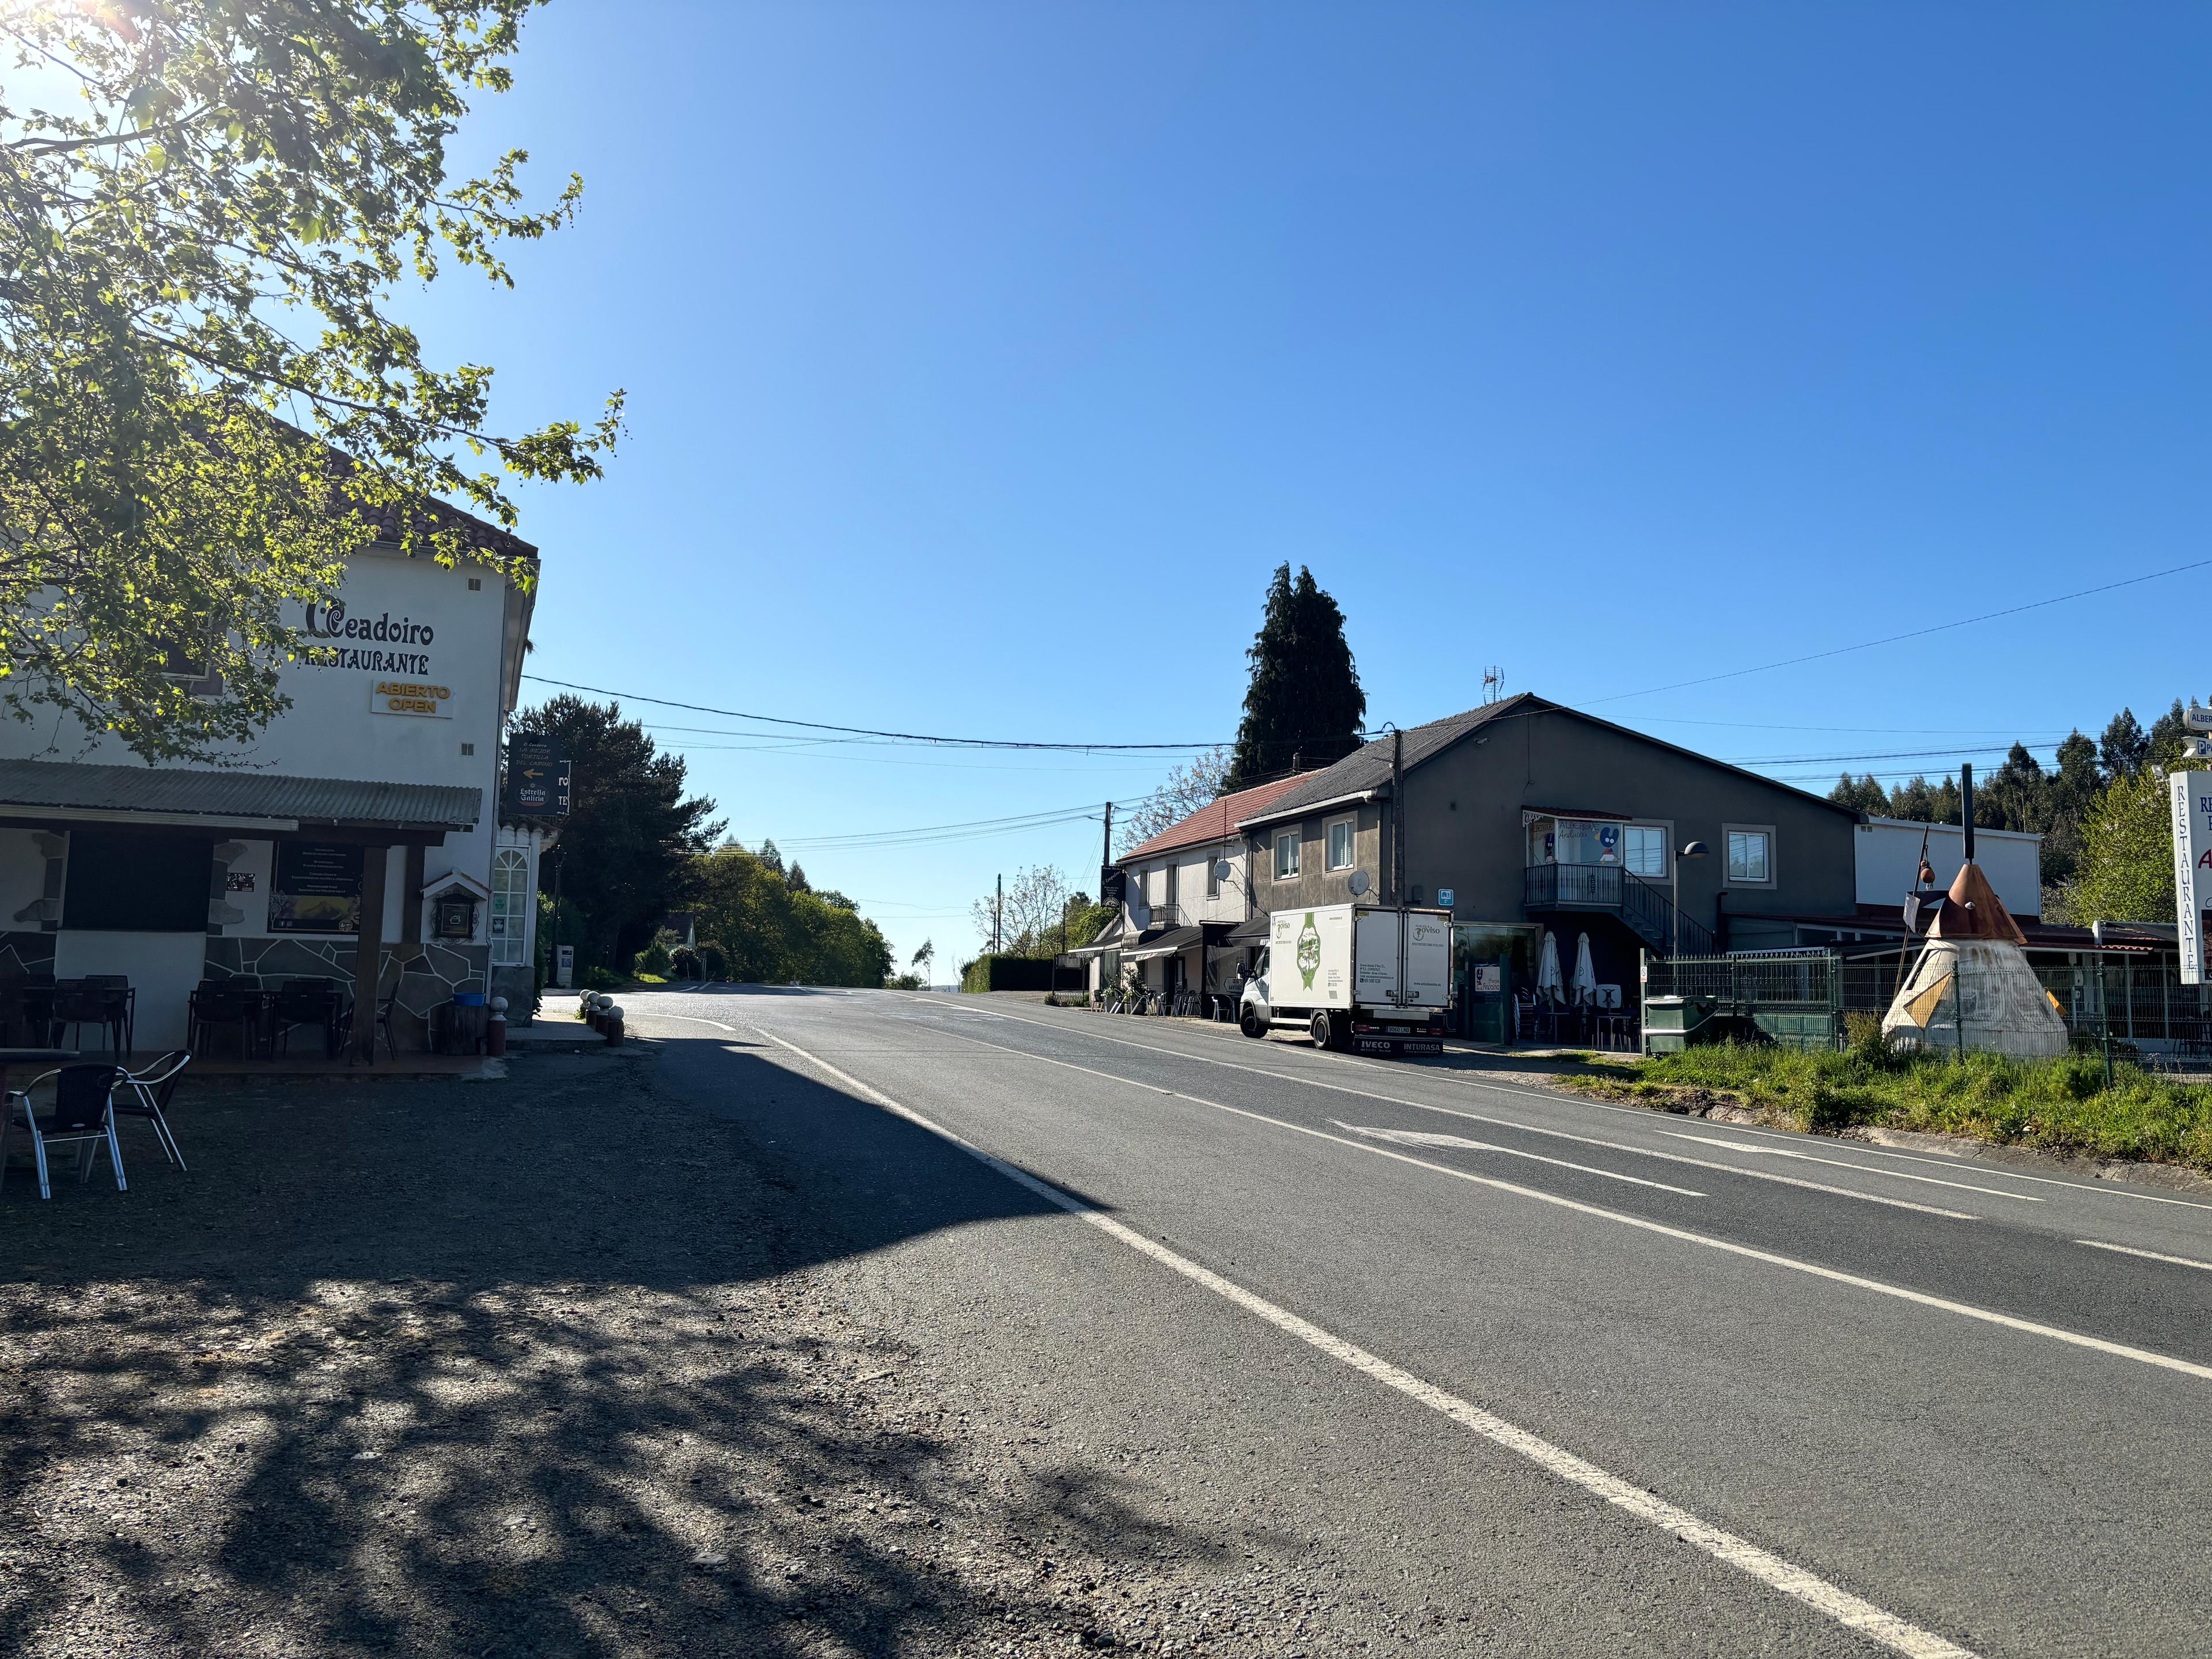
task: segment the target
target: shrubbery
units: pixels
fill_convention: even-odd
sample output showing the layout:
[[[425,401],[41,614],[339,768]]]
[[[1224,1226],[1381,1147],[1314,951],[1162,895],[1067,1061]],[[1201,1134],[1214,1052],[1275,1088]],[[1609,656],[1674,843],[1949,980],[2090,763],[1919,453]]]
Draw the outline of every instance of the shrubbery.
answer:
[[[727,981],[728,974],[726,959],[720,946],[714,943],[706,943],[698,948],[704,978],[718,982]]]
[[[1053,987],[1054,965],[1051,959],[1003,955],[986,955],[963,967],[962,991],[976,994],[994,991],[1049,991]]]
[[[670,975],[672,965],[671,955],[666,946],[658,939],[637,954],[633,960],[633,971],[639,975],[649,975],[665,979]]]
[[[1873,1020],[1871,1035],[1854,1023],[1848,1051],[1796,1051],[1767,1045],[1717,1044],[1656,1057],[1631,1067],[1604,1067],[1601,1074],[1633,1081],[1631,1091],[1648,1097],[1687,1090],[1723,1093],[1810,1129],[1834,1131],[1855,1124],[1948,1133],[2099,1157],[2177,1163],[2212,1170],[2212,1087],[2169,1079],[2123,1061],[2106,1087],[2103,1057],[2094,1051],[2026,1061],[1972,1050],[1964,1055],[1892,1050]]]
[[[678,979],[696,981],[704,977],[700,954],[689,947],[678,946],[669,952],[671,976]]]

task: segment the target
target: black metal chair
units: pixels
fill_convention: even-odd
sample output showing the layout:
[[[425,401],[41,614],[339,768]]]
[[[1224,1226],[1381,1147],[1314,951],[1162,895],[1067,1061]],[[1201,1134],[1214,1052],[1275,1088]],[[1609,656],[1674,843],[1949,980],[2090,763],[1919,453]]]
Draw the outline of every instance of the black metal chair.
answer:
[[[100,1029],[118,1059],[128,1053],[130,992],[127,978],[118,975],[103,975],[55,981],[48,1018],[50,1043],[61,1047],[66,1036],[88,1025]]]
[[[191,994],[190,1007],[191,1043],[194,1050],[205,1051],[210,1036],[219,1030],[234,1030],[238,1035],[240,1059],[253,1059],[262,1023],[264,999],[258,982],[249,985],[236,980],[203,981]]]
[[[344,999],[334,979],[303,977],[289,980],[274,993],[273,1005],[276,1039],[289,1055],[289,1037],[298,1027],[313,1026],[321,1030],[326,1060],[337,1058],[343,1018]]]
[[[188,1169],[165,1115],[180,1075],[192,1057],[188,1050],[174,1050],[160,1056],[143,1072],[129,1074],[130,1091],[116,1102],[113,1109],[118,1116],[143,1117],[151,1122],[167,1158],[180,1170]]]
[[[102,1140],[108,1148],[118,1191],[128,1190],[115,1129],[114,1091],[131,1079],[129,1072],[114,1065],[69,1066],[40,1076],[23,1092],[9,1096],[5,1115],[0,1116],[0,1182],[4,1182],[7,1138],[19,1118],[30,1134],[42,1199],[52,1199],[47,1146],[75,1143],[79,1148],[79,1182],[88,1182]],[[51,1079],[55,1086],[52,1108],[42,1115],[35,1109],[30,1091]]]

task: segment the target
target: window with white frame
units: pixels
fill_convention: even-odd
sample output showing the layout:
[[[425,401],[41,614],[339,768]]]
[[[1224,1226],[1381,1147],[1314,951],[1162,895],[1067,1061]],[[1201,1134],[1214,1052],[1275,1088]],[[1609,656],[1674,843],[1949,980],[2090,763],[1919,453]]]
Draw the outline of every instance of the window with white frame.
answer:
[[[1733,883],[1763,884],[1772,882],[1771,831],[1765,829],[1729,829],[1726,833],[1727,852],[1727,879]]]
[[[1348,817],[1329,822],[1327,826],[1327,869],[1331,872],[1350,870],[1353,866],[1355,820]]]
[[[1629,824],[1623,829],[1623,864],[1631,874],[1650,879],[1663,879],[1667,874],[1667,834],[1663,826]]]
[[[528,916],[532,897],[529,889],[527,856],[522,850],[508,848],[497,851],[494,860],[489,924],[493,964],[499,966],[520,966],[525,961],[529,939]]]
[[[1206,884],[1206,896],[1209,900],[1218,898],[1221,891],[1221,881],[1219,869],[1222,855],[1218,852],[1208,853],[1205,861]]]
[[[1274,872],[1277,880],[1296,878],[1300,873],[1300,839],[1298,831],[1293,829],[1279,832],[1274,843]]]

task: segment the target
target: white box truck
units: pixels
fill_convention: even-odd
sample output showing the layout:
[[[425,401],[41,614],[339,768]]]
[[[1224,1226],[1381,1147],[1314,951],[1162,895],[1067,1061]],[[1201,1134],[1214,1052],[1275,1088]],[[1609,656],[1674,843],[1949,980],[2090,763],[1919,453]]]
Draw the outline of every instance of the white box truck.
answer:
[[[1450,912],[1344,903],[1274,912],[1270,915],[1270,942],[1243,992],[1239,1024],[1247,1036],[1262,1038],[1274,1027],[1304,1027],[1318,1046],[1373,1054],[1441,1054],[1443,1016],[1450,1003],[1452,981]]]

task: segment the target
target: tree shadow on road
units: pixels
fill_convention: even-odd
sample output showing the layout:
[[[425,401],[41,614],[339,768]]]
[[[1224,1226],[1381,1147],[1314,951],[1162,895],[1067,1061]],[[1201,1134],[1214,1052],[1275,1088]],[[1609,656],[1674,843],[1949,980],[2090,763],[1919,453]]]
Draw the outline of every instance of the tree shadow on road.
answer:
[[[779,1118],[842,1146],[848,1203],[800,1205],[749,1127],[705,1115],[654,1083],[651,1056],[531,1055],[507,1085],[249,1085],[185,1095],[176,1126],[195,1167],[172,1171],[138,1138],[130,1193],[63,1184],[44,1206],[12,1183],[0,1201],[20,1274],[0,1295],[0,1649],[11,1651],[494,1655],[915,1653],[1006,1638],[1109,1642],[1107,1622],[1085,1591],[1086,1565],[1166,1548],[1204,1558],[1205,1540],[1166,1537],[1110,1475],[1073,1467],[987,1480],[963,1447],[957,1405],[903,1385],[905,1354],[839,1317],[798,1269],[938,1229],[1007,1220],[1066,1224],[1064,1214],[920,1129],[763,1060],[737,1058],[731,1087],[775,1091]]]

